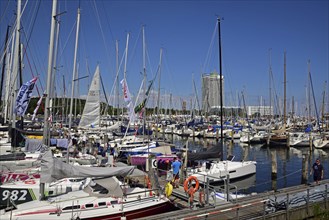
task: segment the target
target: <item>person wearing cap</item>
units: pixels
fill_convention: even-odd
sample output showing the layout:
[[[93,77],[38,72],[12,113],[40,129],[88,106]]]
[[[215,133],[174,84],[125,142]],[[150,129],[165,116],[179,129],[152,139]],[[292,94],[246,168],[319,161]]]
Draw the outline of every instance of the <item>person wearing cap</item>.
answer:
[[[323,174],[324,172],[322,164],[320,163],[320,159],[318,158],[313,165],[310,173],[312,175],[313,172],[313,178],[317,185],[319,182],[319,181],[323,179]]]

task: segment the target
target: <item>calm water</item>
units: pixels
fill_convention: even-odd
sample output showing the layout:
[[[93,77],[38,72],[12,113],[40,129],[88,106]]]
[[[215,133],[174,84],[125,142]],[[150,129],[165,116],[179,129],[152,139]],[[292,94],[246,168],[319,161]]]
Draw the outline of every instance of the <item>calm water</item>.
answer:
[[[308,162],[308,178],[307,183],[313,182],[313,176],[309,175],[310,168],[317,158],[320,158],[324,169],[324,179],[329,178],[329,149],[314,149],[312,154],[309,153],[309,148],[296,148],[292,147],[288,148],[273,148],[263,147],[260,145],[242,145],[237,142],[224,142],[224,158],[228,155],[234,155],[236,161],[245,160],[253,160],[257,161],[256,174],[250,177],[234,183],[240,189],[244,189],[243,191],[247,193],[269,191],[302,184],[302,177],[303,161],[303,154]],[[176,146],[181,147],[185,145],[187,140],[189,149],[199,151],[205,148],[209,148],[217,143],[215,139],[183,138],[176,135],[168,135],[167,138],[173,142]],[[272,158],[271,154],[276,155],[277,165],[277,176],[276,180],[272,181]]]

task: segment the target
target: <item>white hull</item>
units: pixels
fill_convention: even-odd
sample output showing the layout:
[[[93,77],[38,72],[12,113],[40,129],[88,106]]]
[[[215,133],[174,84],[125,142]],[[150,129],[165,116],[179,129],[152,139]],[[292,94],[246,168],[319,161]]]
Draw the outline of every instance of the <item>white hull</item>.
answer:
[[[169,200],[165,197],[149,196],[149,193],[139,187],[132,190],[127,189],[131,195],[129,195],[125,198],[104,197],[100,198],[92,196],[85,192],[81,191],[69,193],[60,197],[56,197],[51,201],[35,201],[19,205],[18,204],[18,209],[6,212],[1,214],[1,220],[10,219],[35,219],[33,220],[42,219],[42,220],[61,219],[119,219],[123,216],[125,216],[129,219],[146,216],[156,210],[160,213],[160,209],[166,210],[168,204],[169,206]]]
[[[212,162],[210,169],[205,169],[205,165],[200,168],[193,170],[192,171],[189,175],[193,175],[194,176],[202,183],[206,183],[208,178],[210,182],[220,182],[226,179],[227,175],[229,175],[229,179],[233,180],[234,179],[245,177],[256,173],[256,162],[254,161],[244,161],[240,162],[234,161],[228,161],[224,161]]]

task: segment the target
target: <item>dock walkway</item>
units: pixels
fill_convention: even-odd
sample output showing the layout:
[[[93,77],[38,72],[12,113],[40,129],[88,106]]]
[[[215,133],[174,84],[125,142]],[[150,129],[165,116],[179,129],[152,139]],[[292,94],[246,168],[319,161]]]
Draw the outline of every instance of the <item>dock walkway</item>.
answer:
[[[192,206],[189,202],[189,199],[182,186],[177,189],[174,189],[172,195],[168,198],[180,208],[180,210],[143,218],[144,220],[167,219],[219,219],[223,220],[228,219],[298,219],[311,219],[315,216],[324,212],[329,208],[328,198],[329,194],[329,180],[324,180],[318,185],[311,184],[309,185],[301,185],[278,190],[255,194],[229,201],[230,202],[217,198],[214,201],[213,196],[209,196],[209,201],[205,205],[200,205],[198,191],[195,194]],[[301,198],[295,198],[298,194]],[[316,198],[314,197],[318,194]]]

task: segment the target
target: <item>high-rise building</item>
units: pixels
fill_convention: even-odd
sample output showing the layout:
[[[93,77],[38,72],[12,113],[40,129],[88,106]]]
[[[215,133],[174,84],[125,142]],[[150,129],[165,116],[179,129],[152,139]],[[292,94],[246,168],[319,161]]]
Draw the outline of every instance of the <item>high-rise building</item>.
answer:
[[[214,73],[207,74],[203,74],[202,77],[202,107],[203,111],[208,112],[212,109],[215,108],[220,108],[220,75],[216,72],[212,72]],[[222,84],[223,88],[222,92],[223,96],[223,107],[224,105],[224,79]]]

